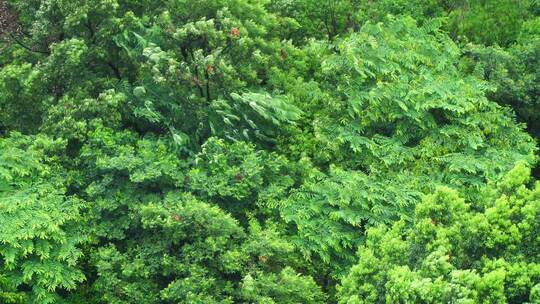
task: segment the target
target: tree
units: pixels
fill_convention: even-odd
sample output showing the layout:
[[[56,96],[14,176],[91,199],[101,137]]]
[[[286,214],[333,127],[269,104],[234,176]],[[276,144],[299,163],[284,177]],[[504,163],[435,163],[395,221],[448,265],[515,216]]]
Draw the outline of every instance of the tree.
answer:
[[[498,182],[491,183],[482,189],[482,195],[472,202],[464,199],[467,195],[448,187],[441,187],[425,197],[416,207],[414,221],[410,224],[400,220],[390,227],[382,226],[368,230],[366,243],[358,251],[359,261],[342,281],[339,290],[340,303],[408,303],[412,302],[435,303],[449,302],[470,303],[535,303],[539,300],[540,276],[540,257],[537,250],[540,212],[540,185],[536,182],[529,188],[530,170],[524,163],[520,163]]]
[[[524,0],[499,0],[495,1],[491,0],[476,0],[472,1],[457,1],[453,2],[448,15],[449,21],[448,25],[450,34],[454,39],[464,39],[476,43],[488,45],[493,45],[508,46],[515,42],[518,36],[524,21],[531,17],[536,1]]]
[[[82,201],[66,194],[66,184],[62,177],[62,171],[51,152],[62,148],[62,141],[55,141],[43,136],[35,138],[25,136],[14,132],[10,137],[0,140],[0,148],[3,152],[0,156],[0,220],[3,224],[0,233],[0,276],[2,283],[1,296],[9,302],[17,299],[18,295],[9,293],[19,288],[28,290],[28,303],[53,303],[58,298],[55,291],[76,289],[85,278],[79,264],[82,254],[81,246],[85,241],[83,219],[81,215]],[[21,294],[19,298],[23,299],[25,295]]]
[[[291,303],[300,303],[307,299],[312,303],[322,303],[324,296],[311,278],[298,275],[292,268],[282,268],[283,262],[289,262],[295,258],[287,255],[292,253],[293,247],[285,241],[280,240],[281,236],[270,228],[264,229],[255,222],[251,222],[250,235],[246,233],[231,216],[225,213],[217,207],[199,201],[189,194],[171,192],[162,202],[152,201],[142,206],[136,217],[141,226],[137,227],[138,237],[130,238],[121,248],[112,244],[99,249],[94,256],[98,277],[93,287],[98,298],[108,303],[235,303],[246,301],[259,303],[281,303],[280,299],[285,299]],[[284,284],[299,284],[298,288],[285,288]]]
[[[366,227],[381,223],[390,223],[403,216],[411,217],[413,208],[421,193],[431,191],[440,184],[469,189],[467,195],[475,196],[475,188],[509,170],[516,161],[534,162],[536,149],[532,140],[514,120],[513,114],[484,97],[486,84],[476,77],[464,75],[458,71],[459,48],[431,23],[419,28],[411,18],[390,18],[383,24],[367,24],[358,32],[338,42],[338,50],[324,58],[322,67],[317,79],[324,95],[319,108],[311,109],[313,118],[305,128],[310,136],[300,135],[291,139],[292,145],[306,145],[304,156],[319,161],[319,168],[330,167],[327,171],[314,169],[310,177],[280,205],[282,216],[296,227],[297,245],[309,256],[318,255],[339,273],[348,268]],[[313,140],[317,149],[311,147]]]
[[[540,33],[537,29],[540,24],[540,19],[536,18],[524,23],[520,34],[516,43],[507,48],[502,48],[494,46],[490,47],[469,44],[464,49],[464,57],[462,61],[462,69],[468,73],[473,73],[486,80],[493,86],[493,90],[487,94],[489,98],[501,104],[510,106],[516,113],[519,120],[527,124],[528,131],[535,137],[540,136],[540,127],[538,123],[538,106],[540,102],[538,98],[540,90],[538,83],[540,72],[539,68],[540,56]]]
[[[468,202],[485,202],[485,186],[505,175],[518,162],[531,167],[536,160],[537,145],[523,128],[535,133],[536,80],[538,4],[524,1],[515,7],[508,1],[453,2],[433,0],[364,1],[350,0],[306,1],[269,0],[0,0],[0,303],[337,303],[337,285],[358,261],[355,253],[359,246],[372,246],[366,230],[383,225],[408,228],[424,215],[414,207],[441,186],[453,188]],[[533,251],[520,262],[518,253],[508,252],[504,263],[495,259],[489,269],[508,270],[505,289],[490,283],[469,294],[518,301],[535,301]],[[442,299],[448,294],[429,288],[429,299]],[[455,210],[460,214],[482,212],[483,206]],[[402,277],[410,281],[420,276],[396,272],[395,281]],[[443,197],[435,205],[450,208]],[[410,298],[426,296],[411,289]],[[530,265],[526,276],[514,275]],[[468,40],[490,46],[464,45]],[[482,24],[496,29],[485,34]],[[348,297],[343,290],[339,295],[344,302]],[[482,273],[474,282],[484,282]],[[485,13],[493,7],[495,16]],[[402,299],[393,293],[388,299]]]

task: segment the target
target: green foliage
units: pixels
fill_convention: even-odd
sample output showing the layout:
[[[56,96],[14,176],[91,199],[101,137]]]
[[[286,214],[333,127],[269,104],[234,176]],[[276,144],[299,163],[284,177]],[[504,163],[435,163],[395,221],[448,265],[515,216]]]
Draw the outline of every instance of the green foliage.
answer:
[[[518,126],[512,123],[513,117],[484,97],[486,84],[476,78],[462,75],[456,67],[459,52],[456,45],[437,30],[437,24],[429,24],[419,29],[411,18],[396,20],[389,19],[386,25],[366,24],[360,33],[352,35],[340,43],[340,54],[329,57],[323,66],[325,81],[336,93],[327,108],[326,116],[317,121],[315,127],[332,148],[336,149],[346,165],[355,168],[365,168],[371,171],[410,169],[417,174],[437,175],[435,172],[445,172],[444,182],[460,184],[478,184],[478,176],[495,177],[496,172],[512,166],[515,161],[525,157],[531,160],[534,149],[531,139],[521,133]]]
[[[369,230],[366,242],[358,251],[359,261],[343,280],[339,289],[340,303],[408,303],[412,302],[435,303],[457,302],[462,303],[534,303],[540,279],[540,257],[537,250],[540,212],[539,198],[540,184],[536,183],[531,189],[526,186],[530,176],[530,170],[521,162],[501,180],[485,187],[479,201],[467,203],[457,191],[446,187],[439,188],[416,206],[416,215],[411,226],[400,220],[388,228],[383,226]]]
[[[362,244],[363,240],[362,234],[367,226],[391,222],[401,215],[406,215],[408,210],[418,199],[420,192],[403,187],[409,183],[404,176],[402,180],[387,179],[367,175],[358,171],[346,171],[335,168],[331,170],[330,176],[320,175],[316,180],[307,183],[297,190],[284,202],[281,208],[282,214],[287,222],[295,222],[298,230],[296,241],[297,245],[303,253],[309,256],[314,253],[320,255],[324,262],[329,263],[340,271],[345,271],[354,258],[354,253],[358,245]]]
[[[459,39],[463,36],[471,42],[480,43],[491,45],[497,44],[503,46],[507,46],[514,42],[517,38],[521,29],[523,22],[531,16],[530,9],[534,7],[536,1],[532,0],[473,0],[471,1],[456,1],[452,5],[452,10],[449,14],[449,22],[450,34],[454,37]]]
[[[131,226],[132,219],[142,203],[160,196],[168,190],[182,186],[184,182],[186,164],[179,159],[180,152],[174,141],[170,138],[157,137],[153,135],[142,137],[133,132],[128,131],[118,132],[98,125],[93,131],[88,134],[88,140],[80,149],[79,166],[84,169],[74,177],[83,197],[95,203],[89,211],[89,215],[95,235],[107,239],[122,239],[126,237],[125,233]]]
[[[358,26],[355,12],[359,10],[359,5],[361,1],[353,0],[324,0],[316,2],[311,1],[271,0],[271,10],[279,12],[279,14],[289,17],[295,20],[297,24],[292,24],[292,38],[301,43],[310,38],[324,38],[332,40],[337,36],[353,30]]]
[[[530,133],[536,137],[540,135],[539,117],[538,115],[540,84],[540,32],[536,31],[540,19],[537,18],[525,23],[520,34],[519,42],[506,49],[497,47],[484,47],[476,45],[468,45],[465,49],[465,56],[462,61],[463,70],[469,73],[474,73],[488,81],[493,87],[493,92],[488,93],[489,98],[501,104],[508,105],[512,107],[521,121],[526,122]]]
[[[11,304],[19,304],[28,303],[28,298],[25,294],[21,292],[17,292],[15,287],[11,286],[10,286],[9,282],[4,276],[0,276],[0,299],[2,303]]]
[[[317,287],[315,283],[312,279],[303,277],[298,275],[290,268],[286,268],[278,275],[268,275],[264,276],[260,273],[256,278],[249,275],[244,278],[242,284],[242,290],[243,298],[250,301],[250,303],[270,304],[275,303],[324,303],[325,296]]]
[[[126,105],[126,96],[113,90],[109,90],[102,93],[96,98],[85,98],[81,100],[76,97],[64,97],[46,111],[45,117],[41,129],[47,133],[74,141],[82,142],[88,139],[90,132],[98,126],[102,125],[113,128],[117,128],[121,126],[122,116],[122,112],[121,108]]]
[[[265,94],[248,92],[241,95],[233,93],[231,101],[223,100],[218,100],[211,104],[212,111],[211,116],[210,127],[213,135],[218,135],[233,139],[237,138],[246,140],[274,142],[279,133],[277,130],[281,130],[282,126],[294,125],[301,116],[302,112],[288,101],[286,96],[272,96]]]
[[[538,137],[539,1],[339,0],[0,0],[0,303],[212,303],[461,302],[539,302],[537,185],[531,189],[526,168],[535,164],[537,145],[529,134]]]
[[[114,132],[111,129],[98,127],[96,130],[89,133],[89,138],[86,145],[81,149],[81,155],[83,158],[88,156],[95,167],[93,168],[100,172],[118,172],[118,174],[127,173],[131,182],[136,183],[142,183],[157,182],[163,185],[168,184],[180,184],[183,180],[183,176],[179,171],[183,165],[175,154],[175,143],[168,138],[157,138],[150,135],[146,137],[142,138],[131,132]]]
[[[166,301],[177,302],[217,302],[228,298],[227,293],[232,292],[232,287],[227,281],[221,280],[220,273],[224,274],[240,269],[241,261],[234,259],[234,246],[245,234],[233,219],[217,208],[195,200],[190,196],[170,194],[163,203],[152,202],[141,207],[138,216],[140,223],[140,229],[137,237],[138,241],[129,241],[126,248],[121,251],[113,246],[101,248],[95,257],[98,273],[98,279],[95,284],[96,292],[102,294],[102,301],[110,303],[159,303],[161,298]],[[153,283],[148,285],[148,280]],[[197,284],[203,281],[207,283]]]
[[[295,50],[292,45],[280,39],[280,26],[287,21],[265,11],[263,2],[238,1],[229,5],[224,1],[209,1],[203,3],[179,2],[171,1],[150,25],[139,21],[136,28],[128,28],[114,38],[127,56],[139,66],[136,84],[132,91],[135,98],[133,113],[139,120],[166,130],[171,128],[188,135],[193,143],[201,144],[212,135],[251,140],[272,141],[280,129],[281,125],[294,122],[302,112],[288,102],[287,98],[274,93],[269,85],[280,69],[287,69],[292,65],[287,58],[288,49]],[[184,15],[186,8],[181,5],[193,6],[189,15]]]
[[[358,15],[358,19],[363,23],[370,21],[371,22],[379,22],[384,20],[389,14],[397,16],[398,15],[410,16],[421,23],[425,22],[432,18],[439,17],[445,14],[446,7],[440,3],[447,1],[433,0],[381,0],[379,1],[360,1],[360,7]]]
[[[430,191],[439,185],[470,187],[469,196],[475,195],[474,188],[508,170],[518,161],[522,160],[533,163],[536,149],[533,140],[514,123],[512,115],[484,97],[486,84],[476,77],[462,75],[457,68],[459,49],[437,29],[436,24],[427,24],[423,27],[417,27],[412,18],[398,19],[389,18],[386,24],[366,24],[360,31],[339,42],[339,52],[324,59],[320,79],[329,95],[311,123],[315,139],[324,150],[312,150],[313,158],[322,158],[318,153],[330,153],[330,175],[315,174],[281,204],[280,210],[285,220],[295,225],[298,246],[308,256],[317,255],[339,272],[350,266],[356,246],[363,242],[362,233],[368,225],[391,222],[402,216],[409,217],[421,192]]]
[[[0,188],[2,192],[0,199],[0,221],[2,225],[0,232],[0,271],[7,281],[6,285],[14,289],[22,285],[31,286],[30,303],[53,303],[56,297],[54,291],[61,289],[70,290],[74,289],[86,278],[78,265],[82,253],[80,246],[85,240],[81,224],[83,220],[79,214],[83,204],[79,199],[67,196],[62,180],[57,174],[59,169],[47,155],[52,150],[61,148],[62,143],[53,141],[45,137],[31,138],[15,133],[11,137],[0,140],[0,148],[3,152],[0,156]],[[12,301],[18,296],[7,293],[7,300]]]
[[[197,200],[191,195],[173,192],[168,194],[162,202],[151,202],[141,207],[137,219],[141,224],[137,238],[128,242],[122,250],[112,245],[100,249],[95,256],[98,273],[98,278],[94,286],[96,294],[100,294],[103,302],[111,303],[232,303],[244,298],[251,300],[259,299],[254,292],[258,287],[251,274],[262,277],[258,280],[297,282],[304,284],[300,289],[288,289],[279,284],[265,284],[263,292],[270,296],[260,298],[260,303],[267,303],[271,299],[287,298],[294,303],[301,303],[303,298],[321,300],[323,295],[313,281],[299,276],[290,268],[285,268],[280,274],[279,278],[270,271],[279,270],[283,254],[292,252],[292,246],[281,240],[279,235],[271,230],[265,231],[256,222],[251,225],[251,237],[239,226],[237,221],[217,207]],[[241,290],[239,293],[237,278],[244,277]]]
[[[33,96],[31,88],[35,85],[35,81],[36,73],[32,71],[32,66],[29,64],[15,64],[13,65],[6,65],[1,67],[0,72],[0,128],[3,130],[15,130],[26,131],[35,129],[39,123],[40,117],[36,107],[41,107],[36,99],[37,96]],[[18,100],[16,104],[11,103],[14,100]]]
[[[190,190],[201,191],[207,196],[212,197],[234,198],[239,200],[258,193],[261,197],[266,194],[265,188],[269,187],[274,191],[284,192],[280,188],[291,186],[294,181],[280,172],[291,168],[285,159],[275,154],[269,154],[254,150],[254,146],[243,142],[237,142],[230,144],[216,138],[211,138],[202,146],[202,150],[195,158],[195,166],[189,173]]]

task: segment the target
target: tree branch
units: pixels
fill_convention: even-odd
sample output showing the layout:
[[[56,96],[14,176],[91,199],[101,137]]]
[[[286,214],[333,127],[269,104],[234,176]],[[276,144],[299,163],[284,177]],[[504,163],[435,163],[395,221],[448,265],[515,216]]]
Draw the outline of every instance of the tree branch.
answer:
[[[21,47],[31,52],[45,54],[50,55],[50,51],[47,51],[35,50],[31,48],[26,45],[15,36],[16,35],[10,34],[11,39],[17,44]]]

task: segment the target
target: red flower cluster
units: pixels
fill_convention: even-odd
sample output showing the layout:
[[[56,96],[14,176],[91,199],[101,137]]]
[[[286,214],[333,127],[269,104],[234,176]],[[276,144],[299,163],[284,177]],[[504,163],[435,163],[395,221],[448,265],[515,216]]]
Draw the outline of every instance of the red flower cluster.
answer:
[[[233,27],[231,30],[230,34],[231,36],[237,38],[235,37],[240,37],[240,31],[237,27]]]

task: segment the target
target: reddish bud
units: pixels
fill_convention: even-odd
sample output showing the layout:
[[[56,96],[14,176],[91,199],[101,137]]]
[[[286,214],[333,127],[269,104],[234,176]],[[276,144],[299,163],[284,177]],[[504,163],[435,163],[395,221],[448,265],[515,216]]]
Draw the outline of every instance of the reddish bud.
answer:
[[[236,27],[232,27],[230,34],[233,37],[239,37],[240,35],[240,30]]]

